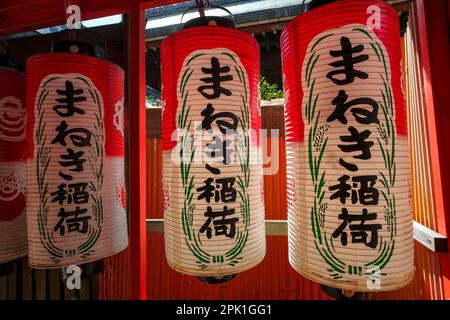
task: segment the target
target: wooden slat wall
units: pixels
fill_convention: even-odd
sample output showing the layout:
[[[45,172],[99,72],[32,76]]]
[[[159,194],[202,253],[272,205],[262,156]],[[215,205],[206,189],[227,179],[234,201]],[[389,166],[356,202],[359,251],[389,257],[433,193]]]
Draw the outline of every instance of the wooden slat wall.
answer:
[[[428,144],[426,106],[424,101],[423,82],[418,48],[420,40],[418,37],[416,15],[413,8],[409,15],[408,27],[402,42],[404,85],[407,105],[408,119],[408,132],[410,144],[411,164],[411,186],[413,214],[415,220],[433,230],[437,230],[437,219],[433,201],[432,176],[430,165],[430,154]],[[435,300],[444,299],[443,282],[440,260],[440,255],[432,252],[420,244],[416,242],[414,247],[415,253],[415,277],[412,283],[403,289],[373,295],[373,298],[382,299],[414,299]]]
[[[99,276],[95,276],[90,279],[83,279],[81,282],[81,290],[68,290],[65,284],[62,280],[61,269],[43,270],[33,269],[29,267],[27,257],[14,262],[14,272],[6,276],[0,277],[0,300],[98,300],[98,290]]]
[[[412,173],[411,174],[412,203],[414,210],[414,219],[418,222],[432,229],[436,230],[436,214],[433,202],[433,194],[430,163],[430,154],[427,134],[427,130],[426,106],[423,99],[424,95],[422,83],[423,83],[420,61],[417,53],[418,45],[417,26],[417,22],[414,14],[410,14],[410,18],[405,36],[402,40],[402,47],[404,66],[405,88],[408,116],[408,134],[410,138],[410,148]]]
[[[105,271],[99,276],[99,280],[93,288],[93,292],[99,292],[99,300],[125,300],[130,299],[131,289],[131,281],[130,274],[131,276],[130,263],[130,249],[129,247],[120,253],[105,259]]]

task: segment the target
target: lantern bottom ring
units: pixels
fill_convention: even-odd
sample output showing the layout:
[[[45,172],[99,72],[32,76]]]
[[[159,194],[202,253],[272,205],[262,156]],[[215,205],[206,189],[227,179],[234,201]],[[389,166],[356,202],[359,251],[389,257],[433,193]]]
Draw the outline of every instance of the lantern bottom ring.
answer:
[[[14,265],[15,261],[8,261],[10,262],[0,263],[0,277],[2,277],[11,274],[14,270]]]
[[[327,294],[328,295],[338,300],[367,300],[368,298],[368,293],[366,292],[359,292],[355,291],[351,292],[354,294],[350,295],[348,294],[342,289],[331,287],[324,285],[320,285],[321,290]]]
[[[208,284],[220,284],[225,283],[234,279],[237,275],[238,274],[231,274],[233,275],[219,276],[221,277],[207,276],[198,276],[197,278],[203,282],[204,282]]]

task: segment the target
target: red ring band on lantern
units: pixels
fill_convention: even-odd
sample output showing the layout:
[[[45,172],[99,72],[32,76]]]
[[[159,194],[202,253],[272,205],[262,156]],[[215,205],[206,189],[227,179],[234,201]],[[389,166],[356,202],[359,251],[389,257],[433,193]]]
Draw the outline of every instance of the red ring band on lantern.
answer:
[[[198,27],[179,31],[165,39],[161,47],[161,59],[162,83],[165,107],[164,109],[163,118],[165,125],[162,130],[168,134],[163,134],[163,150],[173,148],[176,142],[171,140],[171,134],[176,129],[175,116],[175,108],[169,107],[177,105],[176,89],[178,80],[178,76],[185,58],[191,52],[202,49],[220,48],[224,47],[238,54],[248,74],[249,87],[253,91],[249,92],[250,99],[250,105],[256,105],[258,100],[257,87],[257,83],[259,83],[259,51],[257,41],[249,35],[229,28],[219,27]],[[259,131],[260,127],[260,117],[256,108],[251,108],[252,129]]]

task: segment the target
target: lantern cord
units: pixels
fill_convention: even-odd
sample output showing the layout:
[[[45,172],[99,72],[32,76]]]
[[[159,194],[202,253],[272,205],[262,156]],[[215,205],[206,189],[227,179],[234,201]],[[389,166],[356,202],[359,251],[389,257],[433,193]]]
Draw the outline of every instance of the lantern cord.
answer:
[[[209,0],[195,0],[198,11],[201,17],[205,17],[205,10],[204,12],[205,3],[208,7],[210,5]]]
[[[6,39],[3,35],[0,35],[0,55],[7,55],[9,47],[9,45]]]
[[[306,0],[303,0],[301,4],[302,9],[301,7],[302,13],[305,13],[306,12],[305,5]]]

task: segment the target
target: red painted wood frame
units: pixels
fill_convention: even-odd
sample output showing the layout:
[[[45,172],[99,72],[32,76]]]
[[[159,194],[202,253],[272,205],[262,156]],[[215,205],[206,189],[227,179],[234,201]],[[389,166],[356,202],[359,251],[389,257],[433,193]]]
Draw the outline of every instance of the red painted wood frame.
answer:
[[[146,246],[146,137],[145,76],[145,12],[136,4],[131,9],[130,15],[129,62],[129,148],[129,203],[130,222],[131,258],[130,264],[131,276],[131,297],[134,299],[146,299],[147,290],[146,285],[147,277]]]
[[[144,9],[181,2],[184,0],[52,0],[3,0],[0,4],[0,35],[29,31],[65,23],[65,9],[68,4],[80,5],[83,20],[122,13],[130,15],[129,42],[129,76],[128,80],[130,117],[128,125],[129,129],[129,169],[129,197],[131,264],[131,293],[133,299],[146,299],[146,275],[147,271],[146,258],[146,233],[145,228],[146,206],[145,200],[146,192],[145,89],[145,18]],[[450,181],[450,170],[446,169],[446,160],[450,158],[450,119],[447,113],[450,101],[447,78],[449,71],[449,33],[450,7],[449,0],[416,0],[421,42],[420,52],[425,91],[428,114],[429,140],[432,156],[432,168],[435,203],[438,213],[438,233],[450,235],[450,185],[444,182]],[[450,300],[450,254],[442,255],[445,298]]]
[[[449,43],[450,13],[450,0],[416,0],[415,8],[418,20],[418,30],[421,41],[418,54],[422,68],[423,87],[425,94],[424,99],[427,111],[428,136],[431,156],[431,167],[434,198],[434,203],[437,214],[437,232],[444,235],[450,236],[450,183],[450,171],[447,167],[450,156],[450,118],[449,114],[450,102],[450,92],[447,78],[450,73],[450,47]],[[450,253],[441,256],[441,264],[443,279],[445,299],[450,299]]]

